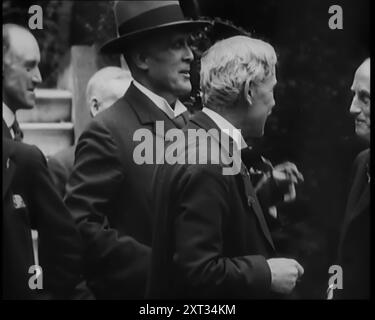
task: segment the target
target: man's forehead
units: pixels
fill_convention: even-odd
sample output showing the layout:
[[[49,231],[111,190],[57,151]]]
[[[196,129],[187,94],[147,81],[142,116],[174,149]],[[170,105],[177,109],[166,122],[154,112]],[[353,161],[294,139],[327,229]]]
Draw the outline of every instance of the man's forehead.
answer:
[[[9,37],[10,51],[17,56],[24,59],[39,59],[40,53],[38,44],[36,40],[32,34],[25,30],[15,28],[10,30]]]
[[[360,65],[358,69],[356,71],[356,77],[364,79],[366,79],[370,80],[370,60],[368,59]]]
[[[365,90],[369,92],[370,92],[370,69],[369,65],[362,64],[356,71],[352,87],[353,90]]]

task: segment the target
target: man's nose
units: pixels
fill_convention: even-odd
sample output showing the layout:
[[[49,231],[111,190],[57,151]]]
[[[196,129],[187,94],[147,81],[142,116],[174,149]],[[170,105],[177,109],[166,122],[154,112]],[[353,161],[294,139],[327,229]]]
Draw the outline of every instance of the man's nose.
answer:
[[[184,60],[189,62],[190,64],[193,61],[194,57],[194,56],[193,52],[191,48],[187,43],[185,46],[184,56],[183,57]]]
[[[357,114],[361,113],[361,109],[358,105],[358,101],[356,97],[353,97],[352,104],[351,102],[350,111],[349,109],[350,114],[355,115],[359,115]]]
[[[42,77],[39,69],[37,66],[35,73],[33,75],[32,80],[34,84],[40,84],[42,81]]]
[[[275,101],[274,97],[271,104],[271,108],[274,108],[276,104]]]

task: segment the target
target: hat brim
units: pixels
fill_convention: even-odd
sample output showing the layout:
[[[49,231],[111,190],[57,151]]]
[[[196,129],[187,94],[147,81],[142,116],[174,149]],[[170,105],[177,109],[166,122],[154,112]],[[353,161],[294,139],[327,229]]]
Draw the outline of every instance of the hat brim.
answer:
[[[224,23],[218,22],[220,23],[215,23],[212,31],[216,37],[221,38],[219,37],[226,38],[227,38],[239,35],[248,35],[245,30],[241,30],[240,28],[233,25],[229,25]]]
[[[117,53],[121,53],[126,50],[126,46],[133,41],[141,36],[153,31],[171,27],[176,27],[180,26],[189,29],[193,30],[211,25],[213,24],[209,21],[199,20],[192,20],[190,21],[179,21],[160,25],[149,28],[141,29],[131,33],[126,34],[114,39],[112,39],[107,42],[100,48],[100,52],[108,54]]]

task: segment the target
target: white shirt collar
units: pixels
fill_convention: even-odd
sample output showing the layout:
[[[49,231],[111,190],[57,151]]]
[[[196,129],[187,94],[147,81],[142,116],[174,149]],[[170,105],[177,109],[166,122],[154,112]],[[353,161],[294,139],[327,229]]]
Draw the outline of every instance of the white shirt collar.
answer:
[[[171,119],[173,119],[181,114],[187,110],[187,108],[183,105],[181,101],[177,99],[175,106],[175,109],[173,110],[166,100],[162,97],[156,94],[135,80],[133,80],[134,85],[144,94],[160,109]]]
[[[8,127],[9,128],[11,128],[15,120],[15,115],[13,111],[3,102],[3,108],[2,113],[3,119]]]
[[[211,109],[204,107],[202,110],[205,114],[211,118],[219,128],[222,131],[230,136],[235,142],[240,149],[244,149],[244,148],[248,147],[242,135],[240,130],[234,127],[232,124],[219,114]]]

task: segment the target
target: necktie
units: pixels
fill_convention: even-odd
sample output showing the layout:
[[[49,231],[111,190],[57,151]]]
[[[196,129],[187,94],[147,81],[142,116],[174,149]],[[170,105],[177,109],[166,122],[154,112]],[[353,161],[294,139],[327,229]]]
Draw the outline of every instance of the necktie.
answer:
[[[16,119],[11,127],[13,131],[14,135],[14,140],[20,142],[22,142],[23,138],[23,133],[21,129],[20,128],[19,124],[17,120]]]
[[[188,122],[189,117],[188,115],[188,111],[185,111],[185,112],[174,118],[173,121],[175,124],[177,128],[181,129],[185,127]]]
[[[241,167],[240,168],[240,176],[242,177],[244,188],[246,198],[248,206],[252,208],[259,222],[265,236],[268,240],[274,249],[274,245],[269,231],[268,226],[255,191],[251,181],[251,177],[249,171],[246,167],[242,160],[240,162]],[[233,145],[227,150],[230,154],[230,150],[234,150],[235,146],[234,145],[234,140],[230,138],[229,143]]]
[[[252,184],[250,174],[248,170],[241,160],[241,170],[240,174],[243,180],[244,185],[248,203],[249,207],[252,207],[254,212],[257,217],[261,227],[265,236],[268,240],[274,249],[274,244],[266,221],[258,199],[256,193]]]

